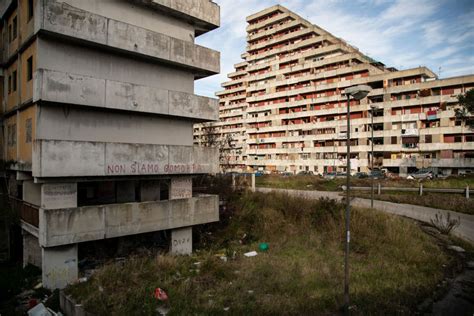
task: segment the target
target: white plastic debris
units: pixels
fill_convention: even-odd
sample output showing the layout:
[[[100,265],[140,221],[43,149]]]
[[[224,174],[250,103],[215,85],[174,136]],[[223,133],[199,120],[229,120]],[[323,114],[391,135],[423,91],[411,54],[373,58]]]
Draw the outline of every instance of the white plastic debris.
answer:
[[[245,253],[244,252],[244,256],[248,257],[252,257],[257,256],[258,253],[256,251],[253,251]]]
[[[53,314],[41,303],[39,304],[27,311],[28,316],[52,316]]]

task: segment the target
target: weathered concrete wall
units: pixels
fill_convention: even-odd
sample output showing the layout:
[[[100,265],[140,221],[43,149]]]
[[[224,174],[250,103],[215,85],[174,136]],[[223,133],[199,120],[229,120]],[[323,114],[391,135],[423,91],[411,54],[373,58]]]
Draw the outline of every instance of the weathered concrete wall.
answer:
[[[124,236],[189,226],[219,221],[218,196],[207,195],[186,199],[151,202],[116,204],[97,206],[91,206],[57,210],[40,210],[40,231],[39,235],[40,243],[43,247],[48,247],[94,240]]]
[[[148,85],[139,85],[128,82],[123,82],[49,70],[45,69],[37,69],[35,76],[34,102],[43,101],[81,105],[87,106],[140,112],[184,117],[194,120],[218,120],[218,100],[200,96],[184,92],[167,90]]]
[[[64,246],[48,248],[42,248],[42,279],[43,287],[50,289],[54,289],[58,288],[61,289],[65,287],[69,284],[77,280],[78,276],[78,263],[77,244]]]
[[[190,146],[192,145],[192,122],[161,117],[136,114],[132,116],[127,113],[96,111],[89,109],[83,109],[71,108],[66,111],[61,106],[42,106],[39,111],[38,118],[37,139],[48,140],[60,139],[70,141],[119,142],[123,143],[146,144],[156,144]]]
[[[70,208],[77,207],[77,183],[47,183],[41,185],[41,208],[46,209],[53,209]]]
[[[122,0],[116,1],[110,0],[102,1],[92,0],[60,0],[74,7],[108,18],[121,21],[152,31],[162,33],[186,41],[193,41],[194,35],[194,29],[190,24],[172,17],[164,13],[141,6],[134,5],[132,1]]]
[[[42,38],[38,40],[38,56],[37,67],[40,69],[46,69],[70,74],[83,75],[98,79],[103,79],[152,87],[167,90],[185,92],[192,94],[194,87],[194,77],[192,73],[162,64],[155,64],[135,58],[131,58],[115,54],[110,54],[110,52],[84,46],[74,45],[61,41],[53,41]]]
[[[35,184],[32,179],[28,181],[24,181],[22,182],[23,190],[23,200],[28,203],[38,206],[42,205],[41,204],[41,184]]]
[[[146,4],[153,8],[161,9],[167,11],[174,15],[176,15],[180,18],[186,18],[191,17],[204,23],[195,23],[193,20],[193,24],[197,24],[206,29],[212,29],[220,25],[220,9],[218,5],[212,1],[208,0],[136,0],[131,0],[137,3],[141,3]],[[201,25],[204,24],[210,24],[208,25]]]
[[[220,65],[220,56],[219,52],[197,45],[192,42],[172,37],[163,32],[157,33],[141,27],[115,20],[73,7],[67,4],[44,0],[46,4],[43,10],[43,22],[40,28],[45,31],[62,36],[66,36],[96,44],[105,45],[117,49],[158,59],[168,63],[174,63],[182,66],[194,68],[203,74],[212,74],[219,73]]]
[[[23,266],[31,264],[40,268],[42,267],[42,252],[41,248],[39,244],[38,238],[30,234],[24,230],[22,230],[23,238]]]
[[[218,153],[217,148],[185,146],[157,145],[122,143],[85,142],[71,141],[37,140],[35,143],[33,173],[33,177],[56,177],[130,175],[159,174],[191,174],[214,173],[218,172]]]

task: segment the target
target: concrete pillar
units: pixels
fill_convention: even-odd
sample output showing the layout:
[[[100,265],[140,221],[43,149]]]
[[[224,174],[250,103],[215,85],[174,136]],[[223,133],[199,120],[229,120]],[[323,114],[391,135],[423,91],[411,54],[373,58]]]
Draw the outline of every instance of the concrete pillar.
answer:
[[[185,199],[192,198],[192,177],[187,176],[189,177],[175,177],[171,178],[170,193],[170,200],[175,199]]]
[[[188,255],[192,254],[192,227],[188,227],[182,228],[172,230],[171,242],[171,246],[170,253],[176,255]]]
[[[31,264],[40,268],[42,267],[42,250],[39,244],[38,238],[32,235],[26,231],[22,229],[23,245],[23,267],[29,264]]]
[[[41,186],[41,208],[46,209],[54,209],[73,208],[77,207],[77,183],[48,183]]]
[[[252,173],[251,176],[251,188],[252,192],[255,192],[256,190],[255,177],[255,173]]]
[[[423,194],[423,185],[424,184],[420,183],[419,190],[419,195],[422,196]]]
[[[172,230],[171,239],[171,245],[170,250],[171,254],[178,255],[188,255],[192,254],[192,227],[187,227],[185,228],[180,228]],[[187,199],[192,198],[192,177],[183,177],[180,176],[171,178],[170,191],[170,200],[179,199]]]
[[[465,195],[466,199],[469,199],[470,195],[469,189],[469,185],[468,187],[467,185]]]
[[[400,166],[399,169],[399,176],[402,177],[407,177],[408,175],[408,167],[406,166]]]
[[[77,280],[78,276],[78,250],[77,244],[55,247],[42,248],[42,282],[44,287],[52,290],[57,288],[61,289],[65,287],[69,284]]]
[[[379,182],[377,185],[377,194],[380,195],[381,195],[381,185]]]

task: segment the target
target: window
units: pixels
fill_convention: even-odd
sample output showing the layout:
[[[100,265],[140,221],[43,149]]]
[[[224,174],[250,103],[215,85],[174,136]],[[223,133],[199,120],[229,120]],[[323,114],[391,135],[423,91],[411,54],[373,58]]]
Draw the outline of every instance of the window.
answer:
[[[8,27],[8,30],[9,42],[12,42],[13,40],[13,34],[12,27],[11,23]]]
[[[13,32],[12,40],[15,40],[17,37],[17,19],[16,15],[13,19],[12,26],[13,24],[12,28],[13,28],[12,32]]]
[[[17,90],[17,71],[14,71],[12,74],[12,92],[18,91]]]
[[[8,94],[11,94],[12,90],[12,79],[11,75],[9,76],[8,77]]]
[[[29,21],[33,18],[34,14],[34,5],[33,0],[28,0],[28,21]]]
[[[397,144],[397,136],[392,136],[391,139],[391,144]]]
[[[29,117],[26,121],[26,134],[25,132],[26,137],[25,142],[27,143],[31,143],[32,141],[32,119],[30,118]]]
[[[432,143],[432,135],[425,135],[425,143]]]
[[[27,63],[27,81],[28,81],[32,80],[33,76],[33,58],[32,56],[28,58]]]

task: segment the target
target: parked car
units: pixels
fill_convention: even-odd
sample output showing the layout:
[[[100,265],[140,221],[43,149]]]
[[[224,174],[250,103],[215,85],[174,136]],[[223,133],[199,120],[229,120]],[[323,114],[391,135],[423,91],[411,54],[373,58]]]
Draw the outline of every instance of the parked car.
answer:
[[[407,178],[408,180],[409,178],[416,179],[421,179],[419,180],[428,179],[433,179],[435,175],[434,175],[433,171],[429,170],[425,170],[421,169],[414,173],[410,174]]]
[[[382,170],[378,169],[373,169],[375,170],[371,170],[368,176],[371,178],[377,179],[381,179],[385,178],[385,174]]]
[[[368,174],[365,172],[358,172],[354,174],[354,178],[368,178]]]
[[[263,176],[264,174],[264,172],[262,171],[256,171],[255,174],[256,178],[258,176]]]
[[[328,172],[330,173],[325,173],[323,174],[323,178],[326,179],[330,180],[335,179],[336,175],[336,173],[334,172]]]
[[[297,174],[300,175],[310,176],[314,175],[312,171],[301,171]]]
[[[347,177],[347,173],[343,172],[340,172],[336,173],[335,179],[336,178],[345,178]]]
[[[286,171],[282,171],[278,173],[282,176],[291,176],[294,174],[291,172]]]

